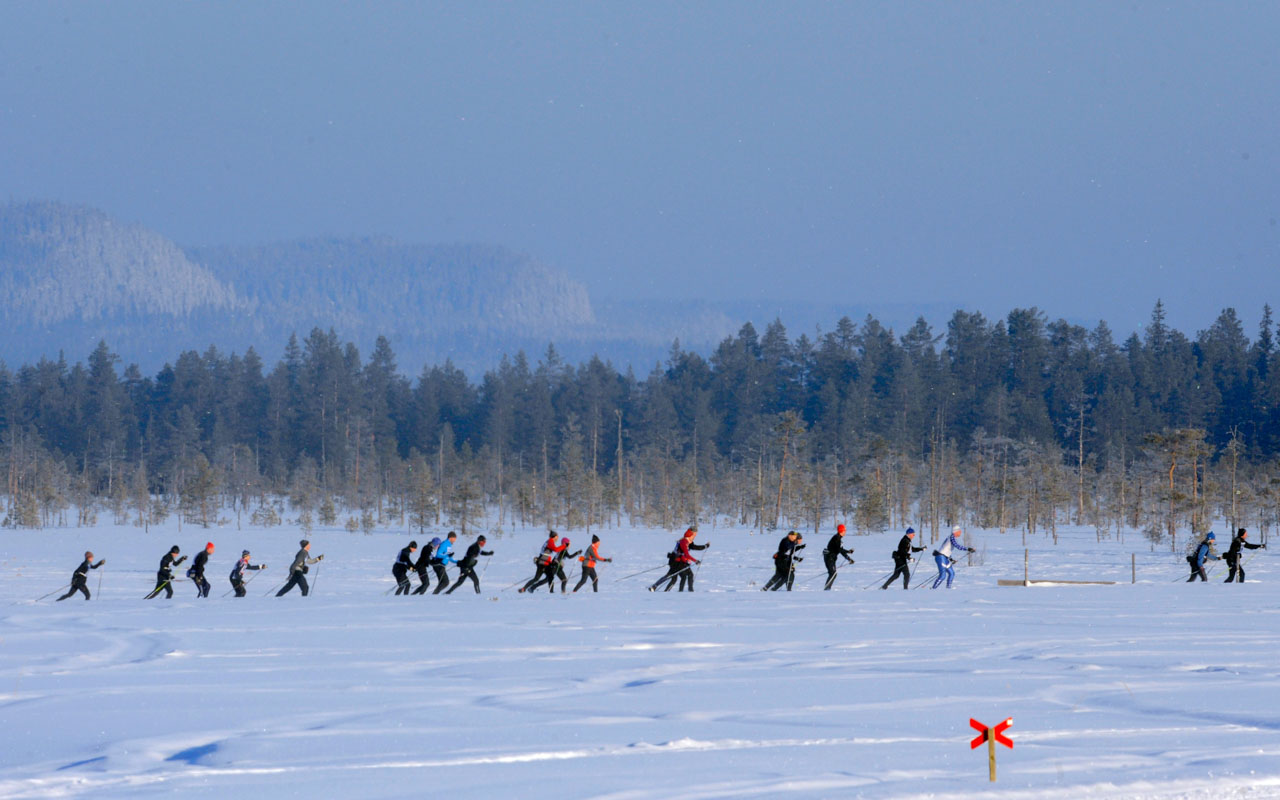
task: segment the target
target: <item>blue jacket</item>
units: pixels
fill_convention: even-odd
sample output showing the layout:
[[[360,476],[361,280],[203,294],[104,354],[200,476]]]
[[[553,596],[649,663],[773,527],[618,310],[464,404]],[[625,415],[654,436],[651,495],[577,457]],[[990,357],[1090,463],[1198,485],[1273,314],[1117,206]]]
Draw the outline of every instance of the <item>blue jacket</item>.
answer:
[[[1195,556],[1195,565],[1198,567],[1202,566],[1207,560],[1218,560],[1221,558],[1212,552],[1212,543],[1206,539],[1201,542],[1196,551]]]
[[[453,541],[446,538],[440,544],[435,553],[434,559],[443,565],[451,564],[456,562],[452,556],[452,549]]]

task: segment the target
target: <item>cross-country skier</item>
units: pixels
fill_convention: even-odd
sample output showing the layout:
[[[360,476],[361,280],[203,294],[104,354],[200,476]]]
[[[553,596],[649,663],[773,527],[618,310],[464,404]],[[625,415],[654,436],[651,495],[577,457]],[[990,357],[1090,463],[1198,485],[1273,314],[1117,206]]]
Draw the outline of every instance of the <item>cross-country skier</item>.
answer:
[[[896,549],[892,554],[895,566],[894,572],[881,588],[886,590],[901,574],[903,581],[904,590],[909,588],[911,553],[924,551],[925,547],[913,547],[913,541],[915,534],[914,528],[908,527],[904,535],[900,540]]]
[[[434,554],[441,541],[440,537],[434,537],[427,546],[422,549],[414,566],[420,580],[420,586],[412,593],[416,595],[425,595],[430,584],[429,572]]]
[[[850,565],[856,562],[849,557],[853,549],[845,549],[842,544],[846,531],[846,526],[841,523],[837,525],[836,532],[831,538],[823,552],[824,561],[828,574],[823,590],[830,590],[837,576],[838,569],[837,564],[838,557],[843,556]]]
[[[535,568],[535,575],[518,590],[521,593],[529,591],[536,585],[541,585],[548,570],[554,571],[553,565],[557,556],[568,547],[568,539],[561,543],[557,543],[558,533],[550,529],[548,539],[544,544],[539,554],[534,560]]]
[[[410,569],[414,568],[413,553],[417,551],[417,542],[412,539],[408,546],[402,548],[392,568],[393,576],[398,584],[394,595],[410,596],[411,585],[407,576]]]
[[[94,565],[93,561],[94,555],[91,551],[87,551],[81,565],[75,569],[68,592],[57,598],[57,602],[67,599],[78,591],[83,593],[86,601],[90,600],[90,593],[87,587],[87,577],[90,569],[99,569],[105,562],[105,558]]]
[[[799,535],[797,531],[791,530],[780,541],[777,550],[773,556],[775,569],[775,573],[765,584],[761,591],[776,590],[786,584],[791,574],[792,564],[795,558],[795,552]]]
[[[939,573],[933,584],[932,588],[937,589],[945,577],[947,588],[951,588],[954,577],[954,561],[951,557],[953,552],[957,550],[967,552],[972,552],[972,548],[966,547],[960,543],[959,538],[963,533],[962,528],[958,525],[953,527],[951,533],[941,546],[933,552]]]
[[[155,589],[147,595],[145,599],[151,599],[157,596],[162,590],[166,592],[166,599],[170,599],[174,596],[171,584],[173,578],[172,570],[186,560],[186,556],[177,557],[180,551],[179,546],[175,545],[162,557],[157,574],[157,581]]]
[[[569,552],[571,542],[568,537],[562,537],[560,541],[560,548],[553,554],[551,562],[543,567],[542,576],[527,589],[530,593],[535,592],[544,583],[548,585],[549,592],[554,593],[555,589],[554,582],[558,577],[561,584],[561,594],[566,593],[567,587],[567,578],[563,566],[564,559],[576,557],[583,551]]]
[[[1215,552],[1215,534],[1211,530],[1198,545],[1193,553],[1186,558],[1190,564],[1191,574],[1186,582],[1194,582],[1199,578],[1202,582],[1207,582],[1207,576],[1205,570],[1205,562],[1213,560],[1220,560],[1220,556]]]
[[[209,557],[214,552],[215,546],[210,541],[206,546],[195,558],[192,565],[186,572],[187,577],[191,579],[197,589],[197,597],[208,598],[211,586],[204,573]]]
[[[693,543],[698,531],[697,526],[692,526],[685,533],[681,540],[677,542],[678,555],[677,559],[682,568],[675,573],[679,578],[679,592],[694,591],[694,574],[693,565],[702,563],[689,552],[704,550],[710,547],[710,542],[700,545]],[[666,591],[670,590],[672,584],[668,583]]]
[[[1223,582],[1230,583],[1238,577],[1238,583],[1245,583],[1245,575],[1241,558],[1241,549],[1245,548],[1253,550],[1266,548],[1266,544],[1253,544],[1246,541],[1247,533],[1246,528],[1239,528],[1224,558],[1229,568],[1228,578]]]
[[[796,570],[796,564],[803,561],[804,557],[796,555],[791,561],[790,568],[786,583],[786,587],[787,591],[792,591],[795,580]],[[803,534],[797,533],[796,545],[793,552],[797,552],[806,546],[803,542]]]
[[[290,568],[290,578],[277,593],[277,597],[283,596],[296,586],[300,588],[302,596],[308,596],[309,588],[305,575],[309,570],[309,565],[317,563],[323,560],[323,554],[313,558],[309,557],[310,541],[303,538],[300,542],[300,549],[296,554]]]
[[[481,592],[478,576],[475,572],[475,567],[479,556],[492,556],[494,552],[482,550],[487,538],[481,534],[473,544],[469,546],[462,560],[458,562],[460,571],[458,579],[448,590],[446,594],[452,593],[456,589],[469,577],[473,582],[476,594]]]
[[[433,594],[438,594],[449,587],[449,579],[446,568],[448,564],[456,563],[452,553],[452,547],[457,538],[457,534],[453,531],[449,531],[445,538],[437,548],[431,563],[437,576],[437,587]]]
[[[598,535],[593,535],[591,543],[581,557],[582,567],[581,577],[574,589],[575,594],[590,579],[593,593],[598,591],[598,580],[595,568],[597,562],[612,562],[611,558],[601,557],[598,552],[600,540]]]
[[[243,550],[241,558],[237,562],[230,574],[229,579],[237,598],[245,597],[246,593],[244,572],[261,570],[266,568],[267,564],[251,565],[250,560],[250,550]]]

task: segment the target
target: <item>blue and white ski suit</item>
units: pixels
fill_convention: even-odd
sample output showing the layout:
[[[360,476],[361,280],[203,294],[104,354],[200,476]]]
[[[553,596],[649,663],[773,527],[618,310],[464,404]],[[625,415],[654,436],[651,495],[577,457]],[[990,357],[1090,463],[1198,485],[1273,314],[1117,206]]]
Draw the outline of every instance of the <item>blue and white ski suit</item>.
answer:
[[[951,588],[955,573],[951,556],[954,550],[969,552],[973,549],[966,547],[957,540],[956,536],[953,532],[938,549],[934,551],[935,560],[939,573],[931,588],[937,589],[945,577],[947,587]]]

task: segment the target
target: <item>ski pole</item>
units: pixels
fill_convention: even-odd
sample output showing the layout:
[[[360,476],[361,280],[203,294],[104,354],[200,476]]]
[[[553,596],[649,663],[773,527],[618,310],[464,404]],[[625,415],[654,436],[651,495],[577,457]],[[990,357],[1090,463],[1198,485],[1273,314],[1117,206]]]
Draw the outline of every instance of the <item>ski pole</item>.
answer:
[[[878,584],[881,584],[895,573],[891,572],[883,575],[871,583],[866,585],[863,589],[869,589]]]
[[[68,588],[72,584],[68,583],[58,589],[56,589],[36,599],[34,602],[39,602],[51,596],[56,593],[60,592]],[[10,605],[17,604],[14,603]]]
[[[104,572],[100,568],[99,574],[99,578],[97,591],[100,598],[101,593],[103,576]]]
[[[242,585],[247,588],[248,584],[251,583],[254,578],[260,573],[256,570],[249,578],[244,581]],[[221,597],[224,598],[230,594],[235,591],[234,585],[233,588],[224,593]]]
[[[288,581],[287,580],[275,586],[262,596],[266,597],[277,591],[285,585]]]
[[[317,564],[316,576],[310,588],[311,592],[314,592],[315,588],[318,584],[319,569],[321,565]]]
[[[630,575],[619,578],[614,581],[615,583],[644,574],[658,570],[664,568],[663,566],[660,566],[644,570],[640,572],[634,573]]]

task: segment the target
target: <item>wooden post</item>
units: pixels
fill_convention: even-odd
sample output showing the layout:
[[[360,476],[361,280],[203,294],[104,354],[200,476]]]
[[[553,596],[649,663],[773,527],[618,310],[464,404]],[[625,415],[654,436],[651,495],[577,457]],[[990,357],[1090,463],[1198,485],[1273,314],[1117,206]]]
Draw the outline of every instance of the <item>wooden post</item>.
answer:
[[[1131,553],[1131,557],[1132,583],[1136,585],[1136,554]]]
[[[1029,549],[1024,549],[1024,585],[1029,586]]]
[[[989,758],[989,778],[990,782],[995,782],[997,777],[996,768],[996,763],[995,738],[992,732],[988,731],[987,739]]]

